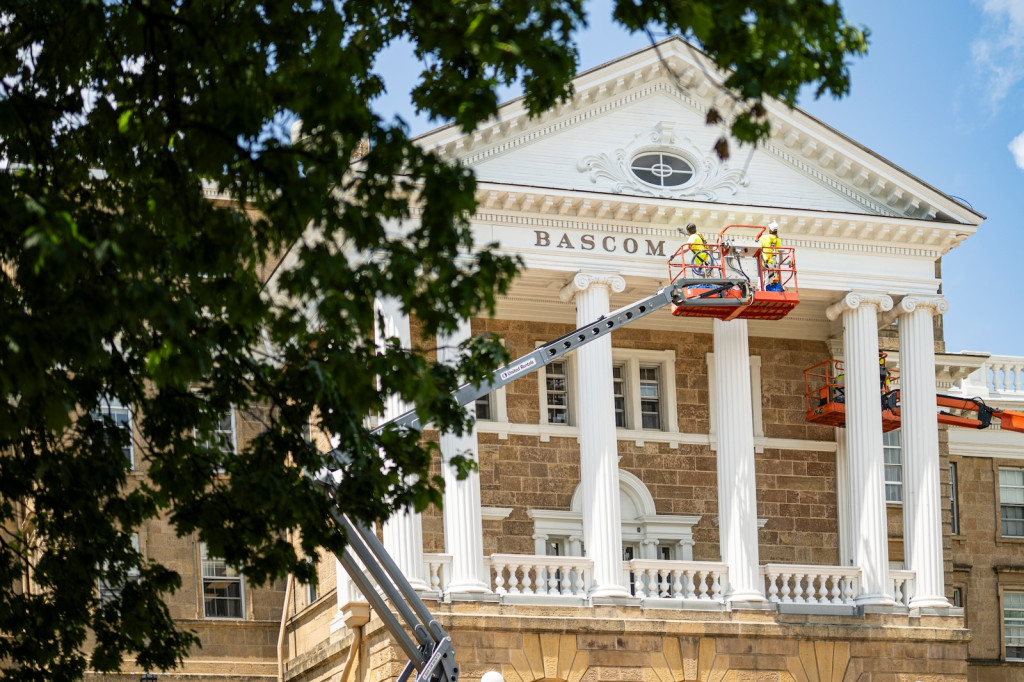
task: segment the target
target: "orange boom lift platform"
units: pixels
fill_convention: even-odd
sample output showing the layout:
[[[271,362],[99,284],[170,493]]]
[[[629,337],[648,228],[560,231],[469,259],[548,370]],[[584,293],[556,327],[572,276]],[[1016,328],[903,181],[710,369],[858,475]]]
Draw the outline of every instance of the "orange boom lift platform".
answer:
[[[744,319],[779,320],[786,316],[799,302],[795,257],[793,247],[780,247],[771,265],[765,265],[762,258],[760,240],[767,227],[757,225],[727,225],[715,238],[704,246],[684,244],[669,259],[669,280],[709,278],[745,281],[754,294],[748,304],[739,306],[731,305],[673,306],[672,313],[677,316],[712,317],[725,320]],[[742,295],[741,288],[699,284],[687,286],[684,295],[687,299],[737,298]]]
[[[805,400],[806,420],[813,423],[841,427],[845,426],[845,388],[843,362],[831,358],[805,370]],[[979,398],[968,398],[939,394],[936,397],[938,423],[969,428],[982,429],[989,427],[996,418],[1002,431],[1024,432],[1024,413],[992,407]],[[885,382],[880,382],[880,393],[883,433],[899,428],[901,424],[900,390],[888,390]],[[895,380],[895,373],[889,372],[888,377]]]

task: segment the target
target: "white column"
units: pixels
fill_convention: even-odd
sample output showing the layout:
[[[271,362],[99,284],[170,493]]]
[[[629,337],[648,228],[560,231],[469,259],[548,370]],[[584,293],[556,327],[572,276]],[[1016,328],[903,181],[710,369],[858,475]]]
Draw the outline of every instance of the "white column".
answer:
[[[892,299],[885,294],[850,293],[826,310],[828,320],[842,319],[844,327],[844,346],[847,483],[853,554],[850,559],[861,569],[861,590],[855,601],[862,605],[894,603],[892,585],[889,577],[886,508],[884,492],[884,464],[881,417],[881,395],[878,367],[878,331],[877,313],[892,309]]]
[[[429,591],[430,587],[424,576],[424,570],[421,516],[410,507],[392,515],[383,525],[383,544],[415,590]],[[397,338],[402,348],[411,348],[411,335],[408,316],[402,311],[398,300],[393,298],[382,298],[375,301],[375,311],[380,325],[377,330],[377,340],[379,345],[389,338]],[[393,395],[387,398],[382,416],[385,421],[403,414],[411,408],[397,396]]]
[[[942,532],[939,448],[936,415],[936,390],[933,315],[947,313],[949,303],[942,297],[906,296],[898,306],[900,350],[900,406],[904,484],[904,532],[906,567],[915,572],[915,591],[910,602],[910,607],[949,607],[945,595]]]
[[[720,549],[723,562],[729,566],[729,584],[724,594],[726,600],[732,602],[755,602],[764,600],[759,563],[753,423],[751,408],[750,362],[746,320],[723,321],[715,319],[713,323],[713,345],[715,357],[715,408],[717,416],[717,464]]]
[[[595,561],[590,596],[595,597],[629,597],[629,590],[622,582],[622,554],[617,442],[614,417],[611,338],[607,335],[576,350],[579,403],[577,413],[579,429],[584,542],[586,555]],[[622,292],[626,282],[618,275],[578,273],[561,291],[561,298],[568,301],[575,297],[578,327],[589,324],[610,311],[610,291]]]
[[[849,469],[846,447],[846,437],[844,429],[837,427],[835,429],[837,446],[836,459],[836,486],[840,560],[840,566],[855,566],[854,555],[854,537],[852,521],[852,513],[848,475]]]
[[[440,438],[442,462],[442,475],[445,483],[443,513],[444,531],[446,552],[452,556],[451,573],[447,588],[448,593],[471,593],[490,592],[488,576],[484,566],[481,500],[479,472],[472,470],[464,480],[458,480],[455,470],[448,464],[455,455],[470,457],[479,463],[477,434],[474,428],[460,436],[450,433],[443,433]],[[438,338],[438,359],[448,364],[456,364],[460,356],[458,344],[470,337],[471,331],[469,320],[461,320],[457,332],[451,336]],[[466,407],[472,413],[475,407],[471,404]]]

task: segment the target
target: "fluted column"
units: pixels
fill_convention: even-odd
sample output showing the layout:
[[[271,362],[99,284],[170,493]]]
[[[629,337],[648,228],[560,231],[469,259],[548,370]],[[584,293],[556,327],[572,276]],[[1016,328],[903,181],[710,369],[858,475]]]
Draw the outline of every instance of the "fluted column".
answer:
[[[889,295],[853,292],[828,308],[825,315],[831,320],[842,318],[844,329],[847,487],[851,524],[853,563],[861,569],[861,590],[855,601],[861,605],[894,603],[892,586],[889,577],[886,508],[884,492],[884,462],[881,417],[881,396],[878,367],[878,330],[877,314],[891,309],[893,304]]]
[[[900,403],[904,481],[904,529],[906,568],[915,572],[915,591],[910,602],[910,607],[949,607],[945,595],[942,532],[939,448],[936,418],[936,392],[933,315],[948,312],[948,301],[938,296],[907,296],[898,305],[900,352]]]
[[[383,544],[414,589],[426,591],[430,589],[424,575],[424,570],[421,516],[410,507],[392,515],[383,525]],[[411,335],[408,316],[402,311],[398,300],[391,298],[382,298],[375,301],[375,311],[382,326],[378,327],[376,337],[379,345],[389,338],[397,338],[402,348],[411,348]],[[383,421],[402,415],[411,407],[394,394],[385,400]]]
[[[478,462],[478,442],[475,427],[461,436],[450,433],[441,433],[440,442],[442,461],[442,475],[445,483],[443,513],[444,531],[446,552],[452,556],[451,573],[447,588],[448,593],[471,593],[490,592],[489,578],[484,566],[481,500],[479,472],[472,470],[464,480],[459,480],[449,462],[456,455],[471,457]],[[450,364],[457,364],[459,357],[458,344],[469,338],[471,331],[469,320],[461,320],[457,332],[451,336],[438,338],[438,356],[440,361]],[[475,407],[471,404],[466,407],[471,412]]]
[[[628,588],[622,584],[622,554],[617,442],[615,433],[611,338],[607,335],[577,349],[578,407],[584,544],[586,553],[594,562],[591,597],[629,597]],[[561,291],[562,300],[575,300],[577,312],[577,327],[589,324],[610,311],[610,291],[622,292],[626,282],[618,275],[579,273]]]
[[[845,566],[855,565],[854,557],[854,535],[852,521],[852,512],[850,500],[849,475],[849,466],[846,447],[846,437],[844,429],[835,427],[837,445],[836,460],[836,485],[839,540],[840,565]]]
[[[728,565],[729,583],[724,595],[727,601],[762,601],[764,597],[759,567],[758,534],[753,424],[750,399],[751,391],[749,349],[746,320],[723,321],[715,319],[713,323],[713,340],[715,359],[715,407],[719,426],[717,430],[717,452],[720,550],[723,562]]]

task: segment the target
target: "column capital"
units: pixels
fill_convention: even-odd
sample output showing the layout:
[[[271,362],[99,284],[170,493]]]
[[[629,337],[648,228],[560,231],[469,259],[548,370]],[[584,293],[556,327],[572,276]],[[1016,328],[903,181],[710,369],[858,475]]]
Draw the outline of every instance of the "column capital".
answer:
[[[894,309],[883,316],[883,323],[888,324],[900,316],[914,312],[919,309],[930,309],[932,315],[942,315],[949,311],[949,304],[947,299],[940,295],[907,295],[896,305]]]
[[[625,290],[625,279],[614,273],[590,273],[580,271],[560,290],[559,297],[564,302],[570,302],[577,294],[587,290],[592,285],[606,286],[611,292],[619,293]]]
[[[863,306],[874,306],[878,312],[887,312],[893,308],[893,299],[886,294],[869,292],[849,292],[839,301],[829,306],[826,310],[826,317],[831,321],[838,319],[844,312],[858,309]]]

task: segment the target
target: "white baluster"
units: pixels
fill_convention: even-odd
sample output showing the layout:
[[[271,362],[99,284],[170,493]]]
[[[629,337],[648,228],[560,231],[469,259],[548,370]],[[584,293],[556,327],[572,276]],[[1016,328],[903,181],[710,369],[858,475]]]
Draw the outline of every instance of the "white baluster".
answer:
[[[803,574],[794,574],[793,602],[798,603],[806,603],[806,599],[804,597],[803,581],[806,576]]]
[[[537,568],[533,565],[523,565],[523,576],[521,582],[522,587],[521,590],[523,594],[534,594],[530,573]]]
[[[790,589],[789,582],[791,574],[787,573],[783,573],[781,583],[781,593],[782,595],[781,602],[787,603],[794,601],[790,595],[791,590]]]
[[[429,565],[429,580],[431,589],[435,591],[440,591],[440,564],[431,562]]]
[[[494,566],[495,577],[494,578],[495,592],[500,595],[507,593],[507,589],[503,586],[505,585],[504,572],[506,566],[502,563],[496,563]]]
[[[777,572],[769,571],[767,575],[768,579],[768,597],[770,602],[778,603],[780,600],[778,596],[779,590],[777,582],[779,575]]]
[[[685,593],[684,598],[690,599],[695,597],[695,590],[694,573],[696,572],[688,568],[685,572],[686,578]]]
[[[509,564],[509,594],[520,594],[518,572],[520,565],[516,564]]]
[[[681,578],[684,572],[677,570],[672,572],[671,596],[675,598],[681,598],[684,596],[683,589],[684,587]]]
[[[711,574],[712,578],[711,593],[710,599],[717,601],[721,601],[721,594],[722,588],[721,581],[721,577],[718,571],[714,570]]]

